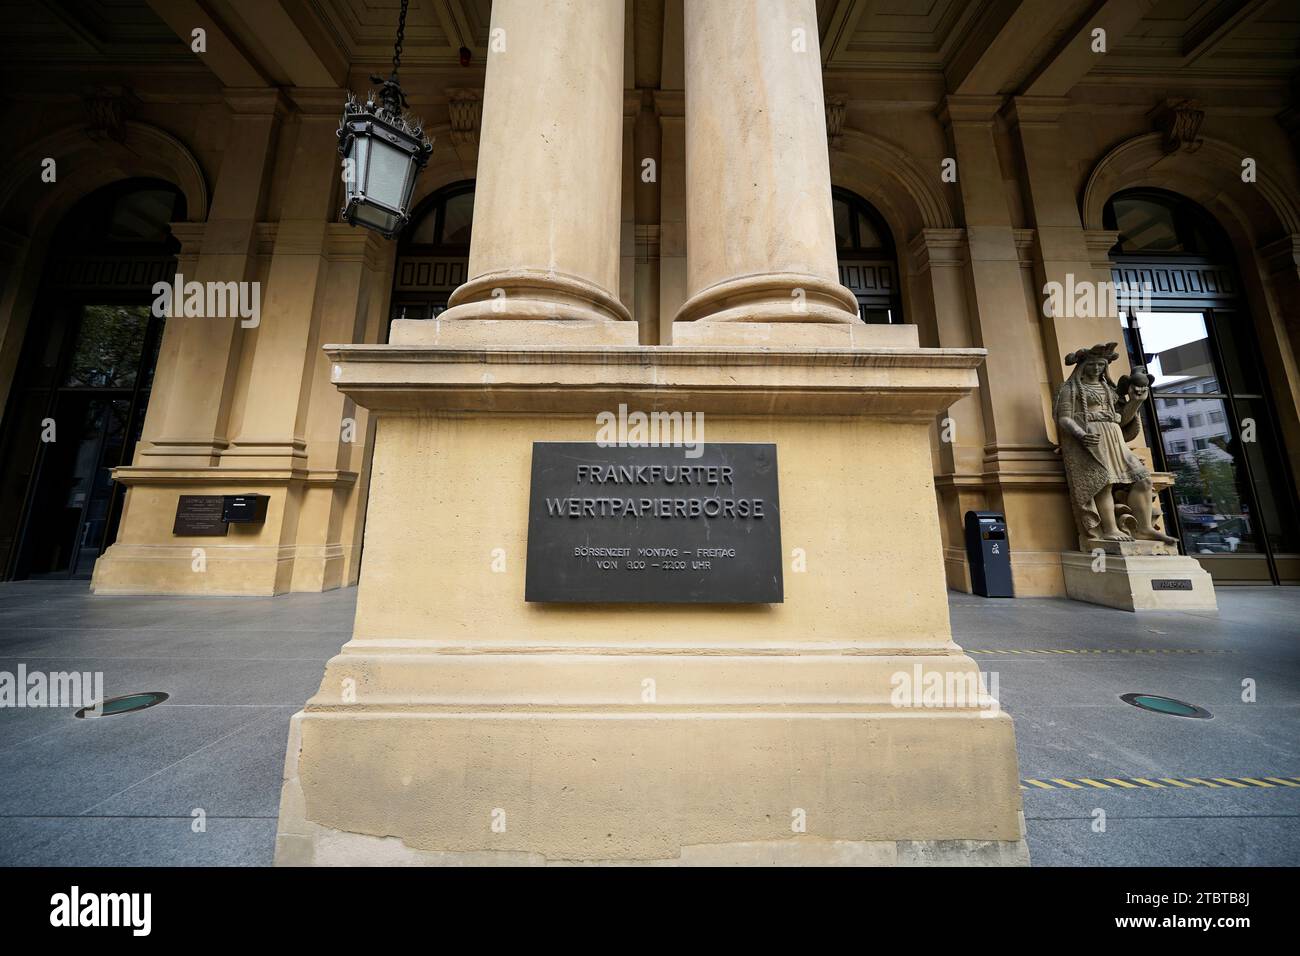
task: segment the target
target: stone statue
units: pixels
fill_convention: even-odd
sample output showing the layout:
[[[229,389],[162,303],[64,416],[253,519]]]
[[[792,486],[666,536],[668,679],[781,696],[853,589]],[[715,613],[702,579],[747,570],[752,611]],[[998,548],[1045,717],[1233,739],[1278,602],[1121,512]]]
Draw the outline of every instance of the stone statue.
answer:
[[[1118,358],[1115,342],[1069,353],[1064,360],[1075,369],[1057,392],[1053,413],[1057,423],[1069,491],[1082,549],[1088,541],[1116,542],[1151,541],[1172,546],[1177,540],[1154,528],[1152,517],[1152,485],[1150,472],[1127,445],[1139,431],[1138,410],[1149,394],[1151,381],[1141,366],[1122,378],[1118,386],[1110,380],[1107,366]],[[1118,502],[1116,491],[1127,496]]]

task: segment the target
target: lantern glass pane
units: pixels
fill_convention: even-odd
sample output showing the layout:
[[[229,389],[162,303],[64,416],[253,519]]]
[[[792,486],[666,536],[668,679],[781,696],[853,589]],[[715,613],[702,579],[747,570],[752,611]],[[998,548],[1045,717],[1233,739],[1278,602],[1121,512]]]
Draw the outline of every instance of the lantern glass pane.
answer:
[[[366,186],[367,199],[400,211],[405,200],[406,182],[412,163],[409,154],[375,138],[370,148],[370,160]]]
[[[396,228],[397,220],[396,216],[368,203],[362,202],[352,207],[352,218],[359,224],[370,226],[386,234],[394,232]]]
[[[345,182],[345,197],[350,200],[357,194],[365,191],[366,171],[366,162],[368,141],[367,137],[355,137],[351,143],[349,157],[352,161],[352,174],[350,182]]]

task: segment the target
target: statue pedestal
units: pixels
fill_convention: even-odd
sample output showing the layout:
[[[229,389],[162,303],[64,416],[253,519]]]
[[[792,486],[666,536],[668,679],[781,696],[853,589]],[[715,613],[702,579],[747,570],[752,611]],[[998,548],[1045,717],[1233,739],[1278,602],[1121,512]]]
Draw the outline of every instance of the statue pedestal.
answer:
[[[980,688],[978,667],[951,640],[928,436],[936,414],[975,386],[980,350],[655,347],[389,346],[328,347],[337,386],[377,416],[373,474],[353,638],[328,664],[319,690],[292,722],[275,857],[279,864],[540,864],[573,863],[764,864],[1027,863],[1012,722]],[[786,588],[781,604],[536,604],[523,601],[532,442],[597,440],[596,414],[622,405],[634,410],[704,412],[706,441],[776,443]]]
[[[1149,541],[1117,542],[1080,539],[1081,551],[1062,552],[1061,557],[1067,595],[1072,599],[1129,611],[1150,610],[1218,610],[1212,578],[1195,559],[1177,554],[1175,546]]]

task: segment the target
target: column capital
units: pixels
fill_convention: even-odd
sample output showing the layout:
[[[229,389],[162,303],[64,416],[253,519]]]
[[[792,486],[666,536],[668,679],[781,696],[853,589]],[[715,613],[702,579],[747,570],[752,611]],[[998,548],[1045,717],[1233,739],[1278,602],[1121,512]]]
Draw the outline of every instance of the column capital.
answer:
[[[1009,99],[1003,111],[1009,125],[1013,129],[1019,126],[1039,126],[1044,127],[1057,125],[1061,116],[1070,106],[1069,97],[1045,96],[1014,96]]]
[[[182,257],[196,255],[200,252],[206,228],[206,223],[185,222],[172,222],[169,227],[171,233],[181,246],[178,256]]]
[[[1084,236],[1085,242],[1094,268],[1103,269],[1109,269],[1111,264],[1109,254],[1118,240],[1120,234],[1118,230],[1103,230],[1084,230]]]
[[[229,87],[222,90],[222,97],[229,109],[235,114],[283,117],[290,111],[292,104],[284,92],[277,88],[233,88]]]
[[[940,123],[946,127],[958,125],[970,125],[991,126],[1005,103],[1007,98],[999,95],[962,95],[950,94],[943,99],[936,113]]]
[[[294,87],[286,89],[286,95],[298,113],[305,115],[338,117],[341,113],[348,94],[341,88],[324,87],[320,88]]]
[[[1037,230],[1028,228],[1012,229],[1012,238],[1017,254],[1018,263],[1022,266],[1030,266],[1034,263],[1035,245]]]
[[[965,263],[968,257],[965,228],[926,228],[917,233],[908,244],[908,249],[915,271],[919,273],[935,266],[959,266]]]
[[[1256,253],[1263,260],[1270,275],[1277,275],[1289,272],[1293,274],[1300,270],[1300,234],[1292,234],[1258,247]]]
[[[334,222],[326,224],[325,256],[332,261],[344,261],[361,262],[371,270],[381,270],[396,247],[372,230],[355,228],[345,223]]]

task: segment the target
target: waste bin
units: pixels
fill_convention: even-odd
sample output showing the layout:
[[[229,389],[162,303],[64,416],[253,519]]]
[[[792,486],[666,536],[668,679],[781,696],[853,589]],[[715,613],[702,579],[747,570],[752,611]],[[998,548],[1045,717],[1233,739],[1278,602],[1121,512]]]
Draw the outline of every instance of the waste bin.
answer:
[[[1014,597],[1007,529],[1004,515],[995,512],[979,511],[968,511],[965,515],[965,539],[973,592],[984,597]]]

